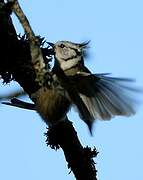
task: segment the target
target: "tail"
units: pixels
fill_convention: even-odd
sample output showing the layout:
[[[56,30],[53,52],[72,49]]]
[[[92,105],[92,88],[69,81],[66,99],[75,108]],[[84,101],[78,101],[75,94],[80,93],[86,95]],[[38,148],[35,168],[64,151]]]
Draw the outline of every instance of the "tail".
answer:
[[[35,104],[28,103],[15,98],[13,98],[12,97],[11,102],[2,102],[2,104],[9,105],[11,106],[20,108],[30,110],[36,110]]]

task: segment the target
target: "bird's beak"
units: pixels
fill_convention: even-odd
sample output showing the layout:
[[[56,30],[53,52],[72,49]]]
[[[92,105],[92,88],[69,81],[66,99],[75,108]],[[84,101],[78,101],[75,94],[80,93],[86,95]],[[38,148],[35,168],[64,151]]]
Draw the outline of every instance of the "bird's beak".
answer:
[[[54,47],[54,43],[48,42],[47,42],[53,49]]]

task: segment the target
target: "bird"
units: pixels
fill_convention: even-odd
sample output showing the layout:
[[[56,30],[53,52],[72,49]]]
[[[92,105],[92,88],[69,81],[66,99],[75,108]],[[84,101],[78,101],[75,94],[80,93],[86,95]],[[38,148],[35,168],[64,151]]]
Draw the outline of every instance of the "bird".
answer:
[[[54,66],[51,72],[51,76],[53,80],[50,87],[42,87],[35,93],[31,97],[34,103],[33,105],[27,105],[27,109],[35,109],[49,126],[58,123],[59,121],[67,119],[67,112],[69,111],[70,107],[74,106],[77,110],[81,119],[86,123],[91,133],[92,131],[93,124],[97,119],[102,120],[109,120],[117,116],[130,116],[136,114],[136,100],[134,97],[134,93],[141,91],[134,86],[135,79],[128,78],[112,77],[110,73],[92,73],[85,65],[86,52],[90,42],[76,43],[69,41],[59,41],[55,43],[47,42],[52,47],[54,58]],[[24,108],[24,104],[19,105],[20,102],[16,100],[12,100],[11,103],[7,103],[7,104]]]

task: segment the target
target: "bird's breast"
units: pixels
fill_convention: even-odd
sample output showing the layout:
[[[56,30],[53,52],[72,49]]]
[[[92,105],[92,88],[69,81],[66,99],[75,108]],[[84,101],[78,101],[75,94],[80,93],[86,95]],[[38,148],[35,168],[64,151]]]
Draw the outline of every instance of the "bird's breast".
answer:
[[[53,123],[53,124],[60,120],[62,120],[65,116],[70,107],[70,103],[68,99],[63,95],[59,93],[57,89],[53,88],[45,88],[41,87],[36,93],[36,103],[35,101],[37,111],[41,116],[44,121],[49,125]]]

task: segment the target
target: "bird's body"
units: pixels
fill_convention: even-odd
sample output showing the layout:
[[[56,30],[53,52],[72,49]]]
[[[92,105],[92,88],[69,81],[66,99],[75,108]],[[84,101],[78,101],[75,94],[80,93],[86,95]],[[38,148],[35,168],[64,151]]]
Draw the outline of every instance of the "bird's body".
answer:
[[[97,119],[104,120],[109,120],[117,115],[124,116],[129,116],[135,114],[135,103],[134,98],[131,97],[132,93],[137,91],[137,89],[130,86],[133,81],[132,79],[124,78],[119,78],[109,77],[109,74],[92,74],[87,68],[84,64],[84,54],[88,43],[84,43],[78,44],[67,41],[59,41],[54,44],[50,43],[52,46],[54,53],[55,64],[51,72],[51,76],[53,80],[50,87],[41,87],[36,93],[31,96],[35,104],[35,108],[37,111],[48,125],[53,125],[60,121],[65,119],[68,111],[73,104],[77,109],[81,118],[88,126],[91,132],[92,123]]]

